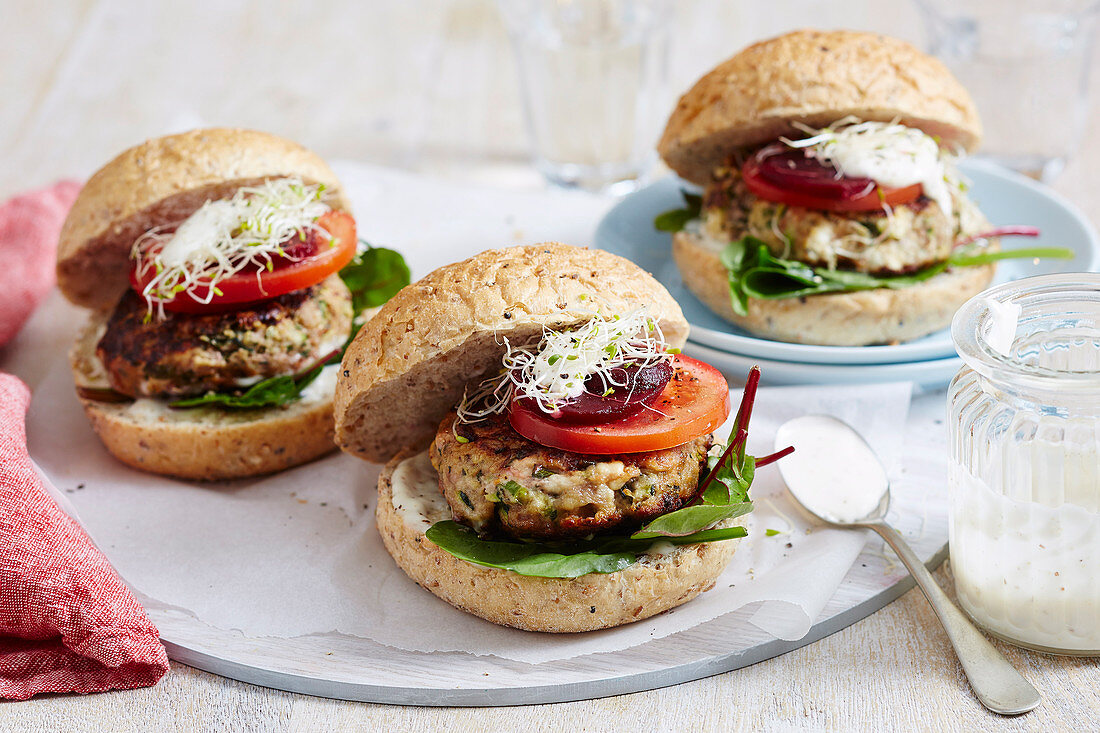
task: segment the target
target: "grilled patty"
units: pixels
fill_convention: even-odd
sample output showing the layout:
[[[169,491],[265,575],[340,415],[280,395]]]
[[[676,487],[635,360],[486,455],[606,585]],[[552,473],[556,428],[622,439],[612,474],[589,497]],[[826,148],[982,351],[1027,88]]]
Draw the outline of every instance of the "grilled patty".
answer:
[[[547,539],[575,537],[618,528],[633,528],[650,519],[682,507],[696,496],[703,462],[712,436],[703,436],[681,446],[654,452],[610,456],[584,455],[542,446],[517,434],[505,416],[494,416],[480,423],[458,425],[452,432],[455,416],[453,412],[442,421],[430,451],[431,462],[438,472],[440,487],[456,520],[484,534],[503,533],[514,537]],[[469,442],[457,441],[456,432]]]
[[[910,203],[894,206],[891,211],[853,212],[834,212],[787,205],[760,199],[749,191],[735,166],[716,170],[715,179],[704,192],[703,217],[706,234],[720,241],[733,241],[747,235],[761,239],[775,256],[829,269],[846,269],[878,275],[907,274],[945,260],[958,240],[989,228],[988,222],[962,191],[952,191],[953,214],[949,218],[934,201],[922,196]]]
[[[181,397],[240,388],[273,376],[297,374],[308,370],[342,346],[350,333],[352,314],[350,292],[337,274],[320,283],[238,311],[201,315],[166,313],[165,319],[150,318],[146,300],[129,290],[111,315],[96,348],[114,390],[133,397]]]

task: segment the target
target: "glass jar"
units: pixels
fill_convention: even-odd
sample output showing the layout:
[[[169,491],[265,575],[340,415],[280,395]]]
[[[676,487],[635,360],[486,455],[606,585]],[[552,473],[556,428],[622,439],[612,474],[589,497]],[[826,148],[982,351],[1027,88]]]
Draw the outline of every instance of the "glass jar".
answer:
[[[968,301],[956,314],[951,327],[954,344],[966,364],[951,382],[949,400],[950,558],[960,604],[979,625],[1009,642],[1042,651],[1082,655],[1100,655],[1100,274],[1043,275],[998,286]]]

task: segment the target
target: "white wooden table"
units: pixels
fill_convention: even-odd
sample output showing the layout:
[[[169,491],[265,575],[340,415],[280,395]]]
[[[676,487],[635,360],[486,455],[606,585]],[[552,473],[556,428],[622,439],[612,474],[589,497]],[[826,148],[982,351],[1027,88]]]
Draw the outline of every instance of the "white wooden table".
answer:
[[[327,157],[352,158],[458,179],[535,189],[542,183],[526,164],[526,144],[510,48],[490,0],[422,0],[400,3],[199,2],[148,3],[137,0],[67,0],[47,4],[0,0],[0,198],[66,176],[85,176],[120,150],[147,137],[204,124],[240,125],[266,129],[300,141]],[[915,590],[873,616],[813,645],[739,671],[669,688],[621,697],[527,708],[421,709],[333,701],[258,688],[174,664],[169,675],[154,688],[81,697],[60,696],[0,705],[0,730],[316,730],[354,728],[393,730],[743,729],[748,730],[891,729],[1064,730],[1100,727],[1100,672],[1097,661],[1044,656],[1001,645],[1009,658],[1044,694],[1043,706],[1013,721],[988,714],[973,698],[945,638],[923,598]],[[749,41],[795,27],[851,27],[878,30],[922,43],[920,22],[909,2],[782,0],[772,2],[693,0],[678,4],[671,72],[673,91],[685,88],[702,72]],[[1055,186],[1100,223],[1100,142],[1091,136]],[[941,567],[937,580],[950,588],[949,570]],[[1097,129],[1095,107],[1088,128]]]

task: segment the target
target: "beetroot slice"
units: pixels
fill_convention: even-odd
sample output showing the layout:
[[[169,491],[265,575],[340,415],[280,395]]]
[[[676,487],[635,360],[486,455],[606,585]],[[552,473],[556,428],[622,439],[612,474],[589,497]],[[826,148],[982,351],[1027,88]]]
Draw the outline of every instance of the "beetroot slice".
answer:
[[[569,403],[559,408],[558,413],[550,416],[566,424],[595,424],[608,423],[634,414],[656,401],[674,374],[674,370],[670,360],[665,360],[656,364],[641,368],[637,366],[619,367],[611,370],[614,380],[626,385],[603,397],[604,383],[598,376],[590,376],[585,383],[586,391]],[[534,401],[529,398],[519,399],[528,409],[539,410]]]
[[[776,186],[821,197],[844,201],[866,196],[876,185],[872,179],[863,177],[853,178],[840,175],[834,167],[807,156],[802,150],[791,150],[771,153],[766,149],[757,156],[760,177]]]

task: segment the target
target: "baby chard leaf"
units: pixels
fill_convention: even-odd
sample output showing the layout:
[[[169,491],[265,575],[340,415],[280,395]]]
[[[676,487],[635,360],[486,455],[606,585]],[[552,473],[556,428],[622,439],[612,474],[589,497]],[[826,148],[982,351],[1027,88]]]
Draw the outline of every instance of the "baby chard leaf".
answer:
[[[683,508],[657,518],[632,535],[630,539],[649,539],[663,537],[684,537],[696,534],[718,522],[746,514],[752,510],[752,503],[745,501],[731,504],[699,504]]]
[[[731,435],[721,455],[708,458],[709,472],[700,484],[702,502],[682,508],[653,520],[631,537],[637,539],[661,536],[672,537],[689,535],[702,531],[718,522],[744,514],[752,510],[748,494],[755,472],[755,459],[745,451],[750,420],[760,377],[760,369],[754,366],[749,372]]]

